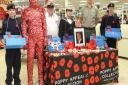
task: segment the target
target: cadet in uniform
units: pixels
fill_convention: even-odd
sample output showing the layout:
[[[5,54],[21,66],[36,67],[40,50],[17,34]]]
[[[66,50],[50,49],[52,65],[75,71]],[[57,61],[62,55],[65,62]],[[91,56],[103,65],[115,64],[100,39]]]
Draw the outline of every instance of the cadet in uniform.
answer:
[[[106,27],[115,28],[120,28],[119,18],[116,16],[114,16],[114,9],[115,5],[112,3],[111,2],[108,6],[108,12],[109,10],[108,15],[103,16],[100,29],[101,35],[105,36],[105,29]],[[116,48],[117,44],[116,46],[117,40],[113,38],[107,38],[107,41],[108,47]]]
[[[12,81],[14,77],[14,85],[21,85],[20,82],[21,82],[19,77],[21,68],[21,50],[19,49],[6,49],[5,59],[7,68],[6,77],[6,81],[5,79],[6,85],[12,85]],[[15,6],[14,4],[10,4],[7,6],[8,14],[9,16],[3,21],[2,28],[2,35],[5,35],[6,33],[7,32],[12,35],[20,35],[20,30],[21,26],[20,25],[20,21],[19,23],[15,17],[16,15]],[[12,75],[12,68],[13,70],[14,73]]]

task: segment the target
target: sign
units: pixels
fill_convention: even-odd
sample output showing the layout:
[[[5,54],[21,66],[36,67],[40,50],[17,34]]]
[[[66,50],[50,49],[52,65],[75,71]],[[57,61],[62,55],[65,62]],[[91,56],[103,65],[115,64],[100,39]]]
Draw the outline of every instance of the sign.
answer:
[[[43,74],[47,75],[44,77],[44,80],[48,81],[49,85],[101,85],[102,83],[106,83],[113,80],[117,79],[118,81],[118,52],[117,50],[113,50],[111,51],[103,51],[96,53],[94,52],[82,54],[77,54],[79,53],[61,55],[57,57],[51,56],[47,56],[45,57],[50,59],[45,59],[49,61],[49,65],[47,61],[45,68],[46,66],[46,71],[43,72],[48,72]]]

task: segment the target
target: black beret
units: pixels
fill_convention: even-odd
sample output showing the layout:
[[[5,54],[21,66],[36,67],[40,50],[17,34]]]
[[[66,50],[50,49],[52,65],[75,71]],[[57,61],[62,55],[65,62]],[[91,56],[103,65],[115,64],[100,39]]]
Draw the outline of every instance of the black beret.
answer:
[[[108,8],[111,7],[115,8],[113,7],[115,7],[114,3],[110,3],[109,5],[108,3]]]
[[[7,6],[7,10],[14,9],[15,9],[15,5],[14,4],[10,4]]]
[[[54,8],[54,4],[53,3],[49,3],[47,6],[47,8]]]
[[[66,12],[69,11],[73,12],[71,11],[73,11],[72,8],[66,8]]]

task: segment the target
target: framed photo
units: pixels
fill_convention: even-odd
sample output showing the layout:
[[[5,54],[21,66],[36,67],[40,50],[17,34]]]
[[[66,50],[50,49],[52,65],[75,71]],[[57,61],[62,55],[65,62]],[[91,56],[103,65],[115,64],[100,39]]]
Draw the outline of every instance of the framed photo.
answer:
[[[85,41],[84,28],[74,28],[74,34],[75,42],[75,46],[85,46]]]

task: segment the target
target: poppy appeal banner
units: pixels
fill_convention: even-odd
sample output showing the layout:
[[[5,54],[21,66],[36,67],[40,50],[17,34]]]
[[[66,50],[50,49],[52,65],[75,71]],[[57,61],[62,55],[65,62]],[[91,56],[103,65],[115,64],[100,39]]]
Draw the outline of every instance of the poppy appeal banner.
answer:
[[[50,62],[48,63],[47,61],[46,65],[46,69],[44,70],[47,70],[44,78],[49,84],[47,85],[95,85],[104,83],[113,81],[114,80],[118,80],[118,51],[116,50],[112,51],[106,51],[97,53],[93,53],[81,54],[83,55],[78,54],[62,55],[57,57],[51,56],[47,56],[47,58],[46,60]]]

